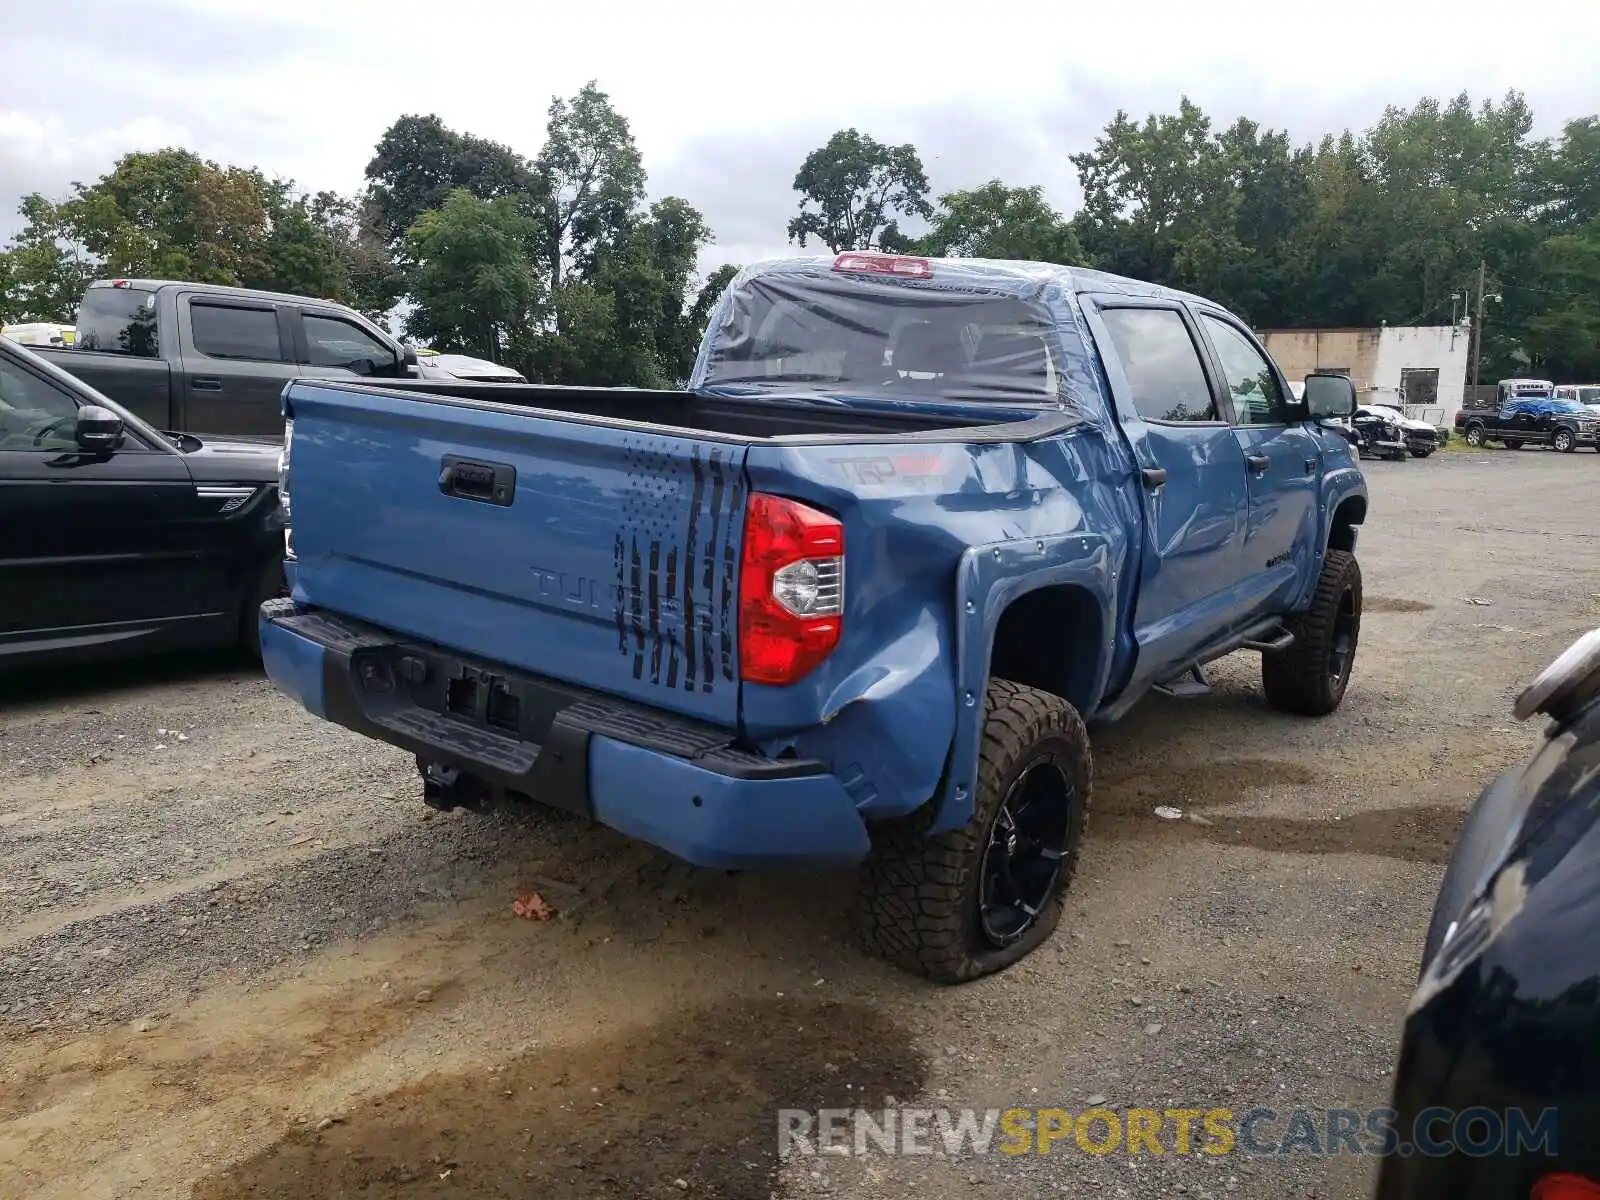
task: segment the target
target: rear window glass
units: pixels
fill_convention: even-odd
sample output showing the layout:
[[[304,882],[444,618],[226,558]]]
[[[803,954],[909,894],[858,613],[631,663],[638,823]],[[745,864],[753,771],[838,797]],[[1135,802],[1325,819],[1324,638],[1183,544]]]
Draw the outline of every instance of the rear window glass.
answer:
[[[194,348],[208,357],[275,361],[282,361],[276,312],[272,309],[260,309],[198,303],[191,306]]]
[[[155,358],[160,356],[154,292],[130,288],[91,287],[87,292],[77,314],[76,346],[80,349]]]
[[[890,281],[775,273],[753,278],[736,291],[711,337],[705,384],[795,390],[872,398],[927,398],[1024,403],[1058,400],[1060,390],[1050,314],[1040,306],[1000,292],[962,291]]]

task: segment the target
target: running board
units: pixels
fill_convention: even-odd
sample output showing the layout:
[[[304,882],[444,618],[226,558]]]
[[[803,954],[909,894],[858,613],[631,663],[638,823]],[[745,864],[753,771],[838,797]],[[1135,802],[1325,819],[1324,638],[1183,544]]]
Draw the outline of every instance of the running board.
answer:
[[[1240,644],[1240,648],[1266,653],[1286,650],[1294,644],[1295,634],[1285,627],[1280,626],[1275,630],[1268,631],[1266,636],[1244,640]]]
[[[1184,674],[1154,685],[1151,690],[1178,699],[1195,698],[1210,694],[1212,689],[1202,665],[1197,663]]]

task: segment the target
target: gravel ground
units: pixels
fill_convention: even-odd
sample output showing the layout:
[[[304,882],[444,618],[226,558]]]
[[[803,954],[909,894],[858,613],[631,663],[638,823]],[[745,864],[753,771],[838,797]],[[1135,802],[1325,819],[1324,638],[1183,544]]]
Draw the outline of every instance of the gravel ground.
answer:
[[[958,989],[935,989],[861,956],[850,937],[850,875],[736,875],[692,870],[625,839],[552,814],[488,818],[428,813],[406,756],[312,720],[237,662],[185,659],[0,681],[0,1197],[841,1196],[1363,1197],[1372,1163],[1341,1158],[1084,1154],[1066,1141],[1048,1155],[775,1158],[778,1108],[879,1106],[888,1095],[926,1107],[1369,1107],[1383,1102],[1427,913],[1463,812],[1486,780],[1528,751],[1538,731],[1510,719],[1509,701],[1530,676],[1600,615],[1600,551],[1586,511],[1600,468],[1593,455],[1489,451],[1367,467],[1374,505],[1360,545],[1368,603],[1354,683],[1338,715],[1313,723],[1266,712],[1252,655],[1218,663],[1210,698],[1150,701],[1097,738],[1096,813],[1064,927],[1050,945],[1011,973]],[[559,911],[550,922],[518,919],[510,905],[534,889]],[[1157,820],[1156,804],[1178,805],[1205,822]]]

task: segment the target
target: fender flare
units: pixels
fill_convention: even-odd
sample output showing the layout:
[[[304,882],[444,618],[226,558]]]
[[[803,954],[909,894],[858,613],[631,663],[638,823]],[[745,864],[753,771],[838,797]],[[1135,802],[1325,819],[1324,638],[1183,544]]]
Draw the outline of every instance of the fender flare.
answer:
[[[1113,547],[1106,536],[1083,532],[989,543],[967,549],[958,565],[956,595],[956,723],[948,765],[935,800],[930,835],[965,826],[972,816],[993,639],[1004,611],[1017,597],[1048,586],[1071,585],[1083,588],[1098,601],[1105,642],[1098,647],[1093,694],[1097,700],[1104,694],[1114,658],[1118,605],[1118,582]]]
[[[1364,479],[1358,469],[1351,467],[1329,471],[1324,477],[1319,516],[1321,526],[1317,564],[1318,573],[1325,558],[1335,525],[1335,519],[1341,506],[1351,499],[1359,500],[1363,506],[1362,521],[1351,523],[1357,527],[1364,522],[1369,498]],[[1314,571],[1310,587],[1315,588],[1316,575]],[[1352,551],[1356,531],[1352,528]]]

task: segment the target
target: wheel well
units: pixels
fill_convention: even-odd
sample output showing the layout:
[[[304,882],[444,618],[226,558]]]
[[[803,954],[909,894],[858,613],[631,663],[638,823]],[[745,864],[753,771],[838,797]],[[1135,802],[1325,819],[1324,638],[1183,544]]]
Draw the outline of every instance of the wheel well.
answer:
[[[1364,522],[1367,506],[1366,500],[1358,495],[1345,500],[1336,508],[1330,530],[1328,548],[1332,550],[1353,551],[1355,543],[1354,527]]]
[[[990,661],[990,676],[1033,687],[1061,696],[1083,712],[1091,704],[1105,632],[1098,603],[1087,590],[1074,586],[1049,586],[1025,593],[1013,601],[1003,613],[995,632]]]

